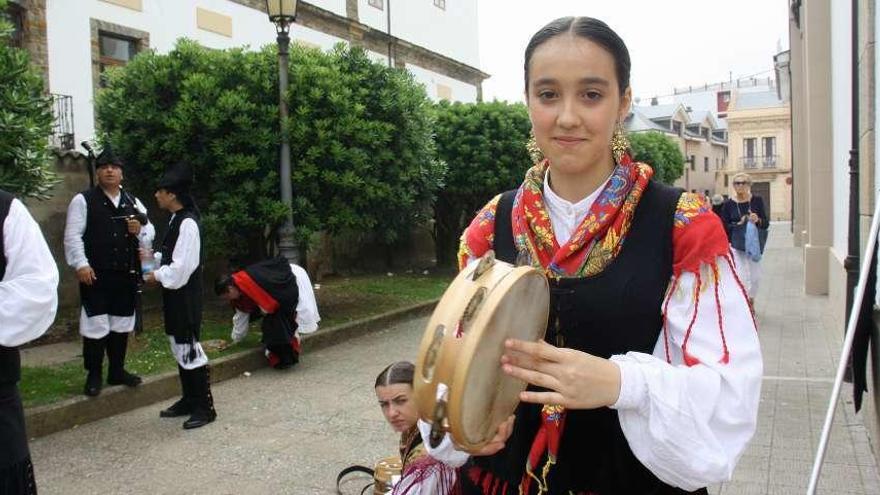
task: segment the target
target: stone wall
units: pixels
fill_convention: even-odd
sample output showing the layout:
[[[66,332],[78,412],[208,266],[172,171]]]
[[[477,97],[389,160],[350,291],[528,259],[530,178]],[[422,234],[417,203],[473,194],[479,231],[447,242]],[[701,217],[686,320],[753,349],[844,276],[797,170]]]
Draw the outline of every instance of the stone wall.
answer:
[[[48,61],[48,53],[46,19],[46,0],[12,0],[23,9],[23,48],[27,50],[30,56],[31,63],[42,73],[45,86],[48,90],[48,76],[49,72]]]
[[[67,208],[72,197],[89,186],[89,179],[84,156],[76,152],[56,152],[56,170],[62,180],[54,189],[52,198],[44,201],[30,200],[25,201],[30,212],[39,224],[57,265],[60,274],[59,297],[59,309],[54,326],[49,333],[52,338],[60,337],[67,334],[74,335],[77,331],[77,322],[79,310],[78,284],[73,270],[66,265],[64,254],[63,237]]]

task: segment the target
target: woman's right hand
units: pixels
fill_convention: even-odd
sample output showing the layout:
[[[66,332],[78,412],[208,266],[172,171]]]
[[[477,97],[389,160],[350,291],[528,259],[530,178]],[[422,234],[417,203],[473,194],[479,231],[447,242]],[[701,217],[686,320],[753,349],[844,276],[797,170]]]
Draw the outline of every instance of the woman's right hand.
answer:
[[[484,446],[478,451],[473,453],[474,456],[487,456],[492,455],[503,449],[512,432],[515,419],[515,415],[510,415],[504,422],[500,424],[494,437]]]

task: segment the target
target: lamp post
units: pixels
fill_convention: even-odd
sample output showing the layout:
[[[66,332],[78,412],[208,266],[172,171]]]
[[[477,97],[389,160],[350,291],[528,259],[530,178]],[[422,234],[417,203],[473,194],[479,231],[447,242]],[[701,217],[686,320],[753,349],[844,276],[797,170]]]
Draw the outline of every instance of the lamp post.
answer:
[[[267,11],[270,21],[276,25],[279,60],[279,108],[281,131],[280,162],[281,197],[288,210],[287,217],[280,230],[279,251],[291,263],[299,263],[299,254],[294,237],[295,232],[292,211],[292,188],[289,139],[284,129],[284,123],[289,115],[285,97],[288,87],[288,64],[290,39],[289,34],[290,26],[294,21],[296,17],[297,0],[266,0]]]

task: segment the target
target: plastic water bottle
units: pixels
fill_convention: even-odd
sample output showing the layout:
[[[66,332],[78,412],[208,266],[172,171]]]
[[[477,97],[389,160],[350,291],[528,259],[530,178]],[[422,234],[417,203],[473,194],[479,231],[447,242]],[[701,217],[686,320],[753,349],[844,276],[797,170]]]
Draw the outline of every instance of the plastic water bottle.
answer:
[[[150,243],[146,241],[146,239],[142,237],[139,242],[140,252],[141,270],[144,277],[149,273],[155,270],[156,266],[156,260]]]

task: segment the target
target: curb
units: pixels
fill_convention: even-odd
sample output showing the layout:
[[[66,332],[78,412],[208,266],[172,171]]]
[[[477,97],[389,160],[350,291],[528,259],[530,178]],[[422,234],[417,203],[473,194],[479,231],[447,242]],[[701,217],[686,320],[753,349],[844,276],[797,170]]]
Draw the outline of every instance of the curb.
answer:
[[[141,385],[135,388],[120,386],[105,386],[100,396],[89,398],[81,395],[52,404],[25,409],[25,417],[28,437],[33,439],[82,425],[178,396],[180,389],[177,371],[173,371],[145,378]],[[400,321],[429,315],[440,299],[436,299],[321,330],[303,337],[303,351],[311,352],[338,344],[350,339],[380,330]],[[262,348],[243,351],[211,361],[211,382],[215,383],[239,376],[244,372],[266,367],[267,363]]]

